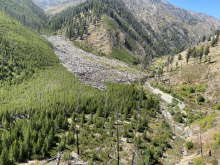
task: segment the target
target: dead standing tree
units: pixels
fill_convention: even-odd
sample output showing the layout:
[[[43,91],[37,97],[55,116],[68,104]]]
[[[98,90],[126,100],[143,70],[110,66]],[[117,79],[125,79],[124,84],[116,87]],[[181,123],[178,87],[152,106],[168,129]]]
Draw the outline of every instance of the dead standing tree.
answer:
[[[137,127],[139,114],[141,110],[143,97],[143,95],[140,91],[139,98],[139,105],[137,109],[138,111],[137,116],[135,116],[136,124],[135,132],[134,137],[135,138],[136,137]],[[132,165],[134,165],[135,154],[136,152],[136,147],[134,143],[134,147],[132,159]]]
[[[78,97],[78,104],[76,109],[77,113],[75,123],[75,130],[77,139],[76,144],[77,142],[77,153],[79,156],[79,136],[78,138],[79,134],[78,136],[79,132],[79,131],[76,125],[78,120],[78,117],[80,109],[81,99],[82,92],[81,85],[79,90]]]
[[[104,116],[102,128],[101,135],[102,136],[103,131],[106,118],[106,114],[108,103],[108,99],[109,95],[108,97],[108,92],[106,89],[106,94],[105,103],[104,112]],[[102,139],[103,141],[103,138]]]
[[[119,165],[120,160],[119,151],[120,153],[119,149],[120,151],[119,140],[119,121],[118,123],[119,117],[119,111],[118,106],[119,102],[117,105],[117,165]]]

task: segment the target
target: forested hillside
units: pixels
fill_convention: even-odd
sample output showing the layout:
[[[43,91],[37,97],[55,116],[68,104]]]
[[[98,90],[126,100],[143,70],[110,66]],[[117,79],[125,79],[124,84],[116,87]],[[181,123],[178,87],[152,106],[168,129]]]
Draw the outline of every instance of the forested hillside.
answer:
[[[87,0],[71,0],[69,1],[65,1],[61,3],[54,5],[50,5],[45,9],[43,8],[45,13],[49,15],[54,15],[59,13],[65,10],[70,7],[76,6],[81,3],[85,2]]]
[[[188,30],[183,28],[177,29],[181,24],[168,24],[165,18],[163,23],[157,27],[146,20],[140,20],[135,11],[131,11],[122,0],[93,0],[87,1],[65,11],[49,19],[40,8],[30,0],[0,0],[0,165],[13,165],[30,161],[35,164],[72,164],[98,164],[103,165],[110,164],[114,165],[129,164],[145,165],[178,163],[182,156],[182,149],[198,155],[198,150],[202,151],[202,144],[207,160],[210,148],[219,156],[219,140],[220,136],[218,110],[220,106],[217,102],[219,97],[219,41],[219,30],[212,36],[203,35],[200,45],[189,48],[187,52],[183,52],[177,56],[161,56],[181,52],[191,41],[195,43],[197,32],[192,38]],[[147,0],[139,2],[151,2],[156,6],[161,6],[162,2],[167,4],[165,0]],[[39,36],[45,32],[49,32],[59,36]],[[44,4],[56,2],[54,0],[40,1]],[[216,124],[216,129],[209,131],[212,127]],[[193,19],[186,24],[195,23]],[[202,140],[201,134],[208,138]],[[200,144],[198,139],[200,131]],[[210,83],[210,88],[205,84]],[[207,129],[209,135],[205,135]],[[156,22],[159,17],[155,17]],[[208,139],[208,143],[203,143]],[[219,157],[215,156],[213,160]],[[215,106],[215,110],[211,109]]]
[[[90,160],[90,164],[96,163],[101,164],[106,164],[111,160],[113,164],[119,161],[131,162],[132,160],[149,163],[149,161],[157,162],[165,147],[169,146],[169,140],[172,134],[168,124],[164,121],[160,120],[154,131],[150,125],[154,125],[155,120],[160,113],[159,108],[159,100],[148,92],[144,91],[141,85],[135,84],[126,85],[115,83],[108,83],[106,88],[103,92],[92,87],[83,85],[76,77],[60,65],[57,57],[54,53],[51,46],[45,39],[29,29],[7,14],[0,12],[0,47],[1,51],[0,62],[0,99],[0,165],[9,165],[28,160],[37,159],[39,160],[56,155],[57,152],[64,151],[64,160],[68,162],[71,158],[69,152],[77,153],[80,158],[84,161]],[[116,160],[112,160],[113,155],[117,151],[118,155]],[[134,153],[136,155],[134,159],[125,155],[131,155]],[[97,155],[96,148],[102,148]],[[163,136],[163,140],[159,140],[158,136]],[[125,138],[128,139],[122,143],[120,141]],[[146,153],[141,155],[141,151],[146,151]],[[135,148],[131,150],[126,150],[129,148]],[[142,148],[138,151],[136,148]]]
[[[62,28],[61,32],[66,32],[66,36],[70,39],[77,41],[79,46],[87,51],[90,51],[96,54],[102,55],[117,56],[114,47],[122,50],[121,54],[128,53],[140,58],[141,57],[146,61],[150,60],[149,56],[159,56],[178,53],[191,45],[194,45],[201,40],[204,35],[208,38],[218,27],[220,25],[220,21],[211,17],[201,14],[194,13],[174,6],[165,1],[158,2],[150,1],[126,1],[116,0],[110,1],[106,0],[102,1],[98,0],[93,0],[83,3],[76,7],[69,9],[54,17],[50,23],[51,29],[56,31]],[[89,45],[93,49],[88,49],[85,45]],[[144,58],[147,53],[147,58]]]
[[[44,9],[48,8],[49,7],[57,5],[68,2],[74,1],[76,0],[33,0],[33,2],[34,2],[39,6]]]
[[[10,0],[4,1],[6,0],[0,0],[0,10],[10,15],[18,20],[24,25],[34,30],[40,31],[41,30],[44,28],[45,28],[46,23],[48,20],[48,18],[41,8],[36,5],[36,4],[29,0]]]
[[[54,57],[53,51],[50,44],[42,37],[41,37],[36,33],[30,30],[15,19],[13,19],[8,15],[1,12],[0,19],[0,38],[1,60],[1,67],[0,80],[6,80],[13,84],[20,83],[24,79],[30,75],[36,71],[34,70],[41,68],[53,65],[54,63],[58,63],[58,59]],[[47,54],[47,56],[44,55]]]
[[[120,1],[116,0],[111,1],[107,0],[102,1],[98,0],[93,0],[81,4],[74,8],[71,8],[59,14],[52,19],[50,23],[51,30],[59,31],[58,30],[64,31],[69,39],[72,39],[78,41],[80,46],[85,49],[85,43],[97,51],[96,55],[97,54],[102,55],[109,55],[124,60],[131,61],[130,58],[135,56],[139,58],[143,58],[146,57],[146,61],[153,56],[157,56],[161,55],[168,54],[172,51],[169,45],[167,45],[159,35],[155,35],[154,31],[149,25],[142,22],[137,21],[136,17],[123,5]],[[127,56],[119,58],[115,51],[118,50],[122,54],[127,54]],[[95,36],[100,35],[97,37],[95,37],[94,33],[102,33]],[[105,48],[106,44],[108,48]],[[107,40],[105,44],[105,39]],[[128,56],[129,53],[131,57]]]

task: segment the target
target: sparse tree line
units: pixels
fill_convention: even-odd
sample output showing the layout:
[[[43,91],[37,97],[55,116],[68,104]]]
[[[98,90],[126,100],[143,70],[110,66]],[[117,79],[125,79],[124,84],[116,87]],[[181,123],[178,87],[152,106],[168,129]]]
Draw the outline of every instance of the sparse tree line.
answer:
[[[189,59],[192,58],[194,59],[194,63],[195,65],[195,60],[198,56],[199,57],[200,63],[201,65],[203,55],[204,57],[204,63],[206,62],[208,54],[210,53],[210,48],[207,44],[204,48],[203,44],[202,46],[197,48],[196,47],[190,48],[192,47],[189,47],[186,53],[186,61],[188,66]]]
[[[198,56],[199,57],[200,63],[201,64],[203,56],[204,56],[204,65],[207,60],[207,56],[208,56],[210,52],[210,48],[209,45],[204,46],[205,45],[203,45],[199,47],[195,47],[195,45],[193,48],[191,47],[188,48],[186,54],[186,61],[188,66],[189,59],[192,57],[194,59],[194,63],[195,65],[195,60]],[[211,40],[211,35],[208,40],[209,41],[211,41],[211,42],[211,46],[214,47],[216,46],[219,40],[219,36],[220,32],[218,29],[213,36]],[[203,35],[202,41],[204,42],[206,41],[206,37],[204,36]],[[211,58],[210,56],[208,60],[210,63]]]
[[[197,46],[192,47],[190,46],[187,50],[185,58],[186,58],[187,66],[191,57],[192,58],[194,59],[194,64],[195,66],[196,58],[199,58],[200,64],[202,63],[202,59],[204,56],[204,65],[207,60],[207,56],[209,55],[210,51],[210,47],[207,43],[207,45]],[[211,40],[211,35],[208,40],[209,41],[211,41],[211,45],[213,47],[215,47],[217,44],[219,40],[219,36],[220,32],[219,30],[217,30]],[[169,55],[167,59],[167,70],[168,72],[170,66],[171,68],[172,71],[172,64],[174,60],[173,57],[174,59],[173,55]],[[182,56],[180,53],[178,56],[178,61],[181,61],[182,60]],[[205,34],[202,38],[202,42],[204,42],[206,41],[206,37]],[[209,63],[211,59],[211,57],[210,56],[208,59]],[[176,66],[178,65],[178,62],[177,61]]]

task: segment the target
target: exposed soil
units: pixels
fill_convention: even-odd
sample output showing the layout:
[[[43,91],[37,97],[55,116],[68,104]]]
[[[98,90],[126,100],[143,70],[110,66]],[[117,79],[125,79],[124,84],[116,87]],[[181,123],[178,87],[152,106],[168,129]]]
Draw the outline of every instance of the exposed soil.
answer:
[[[70,7],[72,7],[76,6],[81,3],[85,1],[86,0],[77,0],[69,2],[66,3],[53,6],[46,7],[48,8],[44,11],[48,14],[50,14],[54,15],[59,13]]]

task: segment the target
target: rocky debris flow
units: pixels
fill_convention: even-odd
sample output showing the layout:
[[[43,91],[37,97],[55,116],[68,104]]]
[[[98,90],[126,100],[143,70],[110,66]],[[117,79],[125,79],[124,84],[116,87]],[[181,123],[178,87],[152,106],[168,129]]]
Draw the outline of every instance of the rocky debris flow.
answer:
[[[55,53],[59,58],[64,66],[77,77],[86,85],[90,85],[101,90],[105,88],[105,82],[109,81],[110,82],[128,83],[135,82],[137,79],[142,77],[143,76],[139,74],[135,74],[124,70],[132,70],[125,63],[115,59],[111,59],[94,55],[90,53],[88,53],[80,49],[75,47],[72,43],[65,38],[61,36],[43,36],[53,45],[55,52]]]

